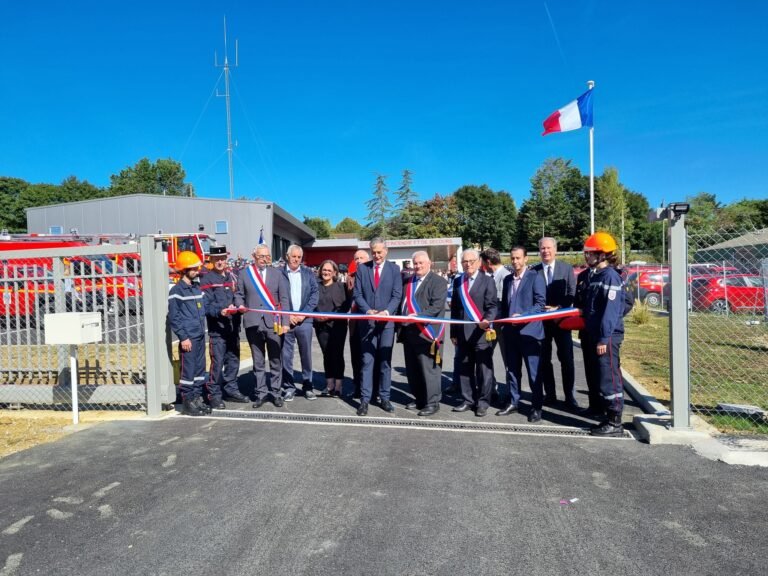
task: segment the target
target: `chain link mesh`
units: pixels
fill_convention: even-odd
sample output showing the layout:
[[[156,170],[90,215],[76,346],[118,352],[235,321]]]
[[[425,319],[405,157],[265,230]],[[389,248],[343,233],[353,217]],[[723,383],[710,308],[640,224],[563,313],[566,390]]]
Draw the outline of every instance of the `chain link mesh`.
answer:
[[[142,408],[146,406],[146,371],[144,345],[144,321],[139,256],[123,254],[113,257],[95,254],[85,256],[26,258],[10,258],[0,261],[0,406],[71,410],[72,401],[70,360],[72,349],[68,345],[45,345],[45,314],[57,312],[97,312],[101,316],[102,342],[80,345],[75,348],[78,361],[77,380],[80,409],[107,409]]]
[[[768,228],[759,231],[692,233],[688,236],[689,269],[688,283],[690,370],[692,411],[705,416],[721,430],[768,433],[768,311],[766,293],[768,289]]]

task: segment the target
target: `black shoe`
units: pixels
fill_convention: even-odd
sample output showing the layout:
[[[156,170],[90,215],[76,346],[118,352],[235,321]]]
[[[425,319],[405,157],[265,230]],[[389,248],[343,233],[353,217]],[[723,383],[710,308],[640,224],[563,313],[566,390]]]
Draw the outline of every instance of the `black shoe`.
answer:
[[[528,422],[538,422],[542,420],[542,414],[541,410],[537,410],[533,409],[530,413],[528,417]]]
[[[376,404],[380,404],[382,401],[381,397],[378,395],[376,395],[372,397],[372,402]]]
[[[502,410],[497,411],[496,414],[498,416],[507,416],[513,413],[519,412],[517,406],[513,404],[509,404],[507,407]]]
[[[246,396],[239,392],[235,392],[237,393],[225,394],[222,399],[225,401],[237,403],[247,403],[250,401]]]
[[[621,425],[617,426],[608,421],[605,421],[600,424],[592,427],[590,430],[590,435],[604,437],[621,437],[625,434]]]
[[[304,392],[304,396],[306,400],[316,400],[317,398],[316,394],[315,393],[312,389],[305,389]]]
[[[430,416],[436,414],[439,410],[439,406],[427,405],[421,410],[416,414],[419,416]]]
[[[391,402],[388,400],[380,400],[379,404],[382,410],[389,413],[394,413],[395,409]]]
[[[407,404],[405,408],[408,410],[418,410],[419,408],[416,402],[411,402]]]
[[[273,398],[273,403],[275,407],[281,407],[284,405],[285,401],[282,396],[278,395],[274,397]]]
[[[477,417],[483,417],[487,415],[487,408],[483,407],[478,407],[475,413]]]
[[[252,408],[257,409],[264,405],[265,403],[265,399],[263,398],[257,398],[252,405]]]
[[[212,408],[203,401],[202,397],[195,397],[192,401],[204,415],[212,414]]]
[[[357,415],[360,416],[366,416],[368,413],[368,403],[363,401],[360,405],[357,411]]]
[[[470,404],[465,402],[459,406],[452,408],[453,413],[454,412],[464,412],[472,409],[474,407]]]
[[[189,416],[201,416],[206,414],[201,410],[194,399],[185,398],[182,403],[181,414]]]
[[[285,401],[285,402],[289,402],[293,400],[295,396],[297,390],[293,387],[286,389],[282,395],[281,399]],[[282,406],[282,402],[280,405]]]
[[[226,409],[226,406],[223,400],[219,398],[215,398],[210,400],[209,399],[211,409],[214,410],[222,410]]]

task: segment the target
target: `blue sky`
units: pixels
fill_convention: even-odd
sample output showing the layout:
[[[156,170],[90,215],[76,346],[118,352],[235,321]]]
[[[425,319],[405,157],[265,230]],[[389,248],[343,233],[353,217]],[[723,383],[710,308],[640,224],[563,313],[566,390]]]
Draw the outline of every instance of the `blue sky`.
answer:
[[[225,108],[220,69],[214,68],[214,51],[223,52],[223,16],[228,18],[231,62],[234,58],[233,39],[239,39],[239,68],[232,71],[232,115],[235,150],[235,195],[271,199],[295,215],[323,216],[335,223],[346,215],[363,221],[376,173],[386,173],[391,190],[398,188],[403,168],[414,172],[414,188],[423,199],[452,192],[464,184],[483,184],[510,192],[519,205],[528,196],[531,176],[547,157],[568,157],[585,173],[589,173],[588,132],[584,130],[541,137],[543,118],[584,92],[587,80],[595,80],[595,173],[615,165],[624,185],[647,196],[653,205],[705,191],[715,193],[721,202],[768,197],[768,43],[765,38],[768,5],[756,2],[595,2],[425,1],[284,1],[54,2],[0,2],[2,77],[0,94],[0,175],[56,184],[71,175],[104,187],[111,176],[143,157],[180,160],[199,197],[228,197]]]

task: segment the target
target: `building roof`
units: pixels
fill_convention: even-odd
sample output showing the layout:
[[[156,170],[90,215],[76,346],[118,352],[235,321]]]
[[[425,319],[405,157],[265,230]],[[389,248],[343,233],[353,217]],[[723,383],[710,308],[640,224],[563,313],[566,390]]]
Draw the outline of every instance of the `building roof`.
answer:
[[[121,195],[70,202],[59,203],[25,208],[26,212],[51,208],[67,205],[68,206],[79,204],[94,203],[103,203],[126,198],[141,198],[156,199],[161,198],[165,201],[174,202],[197,202],[201,201],[210,202],[233,203],[260,204],[264,205],[266,209],[273,208],[274,215],[283,220],[299,230],[310,238],[315,238],[315,232],[303,223],[275,203],[270,201],[262,200],[234,200],[218,198],[189,197],[183,196],[161,196],[153,194],[130,194],[126,195]]]
[[[737,248],[749,246],[768,244],[768,228],[746,233],[740,236],[698,250],[698,251],[717,250],[732,248]]]

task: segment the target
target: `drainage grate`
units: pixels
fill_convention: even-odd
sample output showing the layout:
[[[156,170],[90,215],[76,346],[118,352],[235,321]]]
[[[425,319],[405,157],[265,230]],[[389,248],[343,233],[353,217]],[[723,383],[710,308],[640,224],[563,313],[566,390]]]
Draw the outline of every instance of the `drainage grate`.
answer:
[[[205,418],[253,420],[275,422],[288,422],[310,424],[319,424],[366,427],[383,427],[407,429],[429,429],[433,430],[520,434],[595,438],[590,436],[588,429],[562,426],[514,424],[479,423],[460,421],[370,417],[344,416],[279,412],[249,412],[237,410],[217,410]],[[625,430],[622,439],[632,439],[631,434]]]

